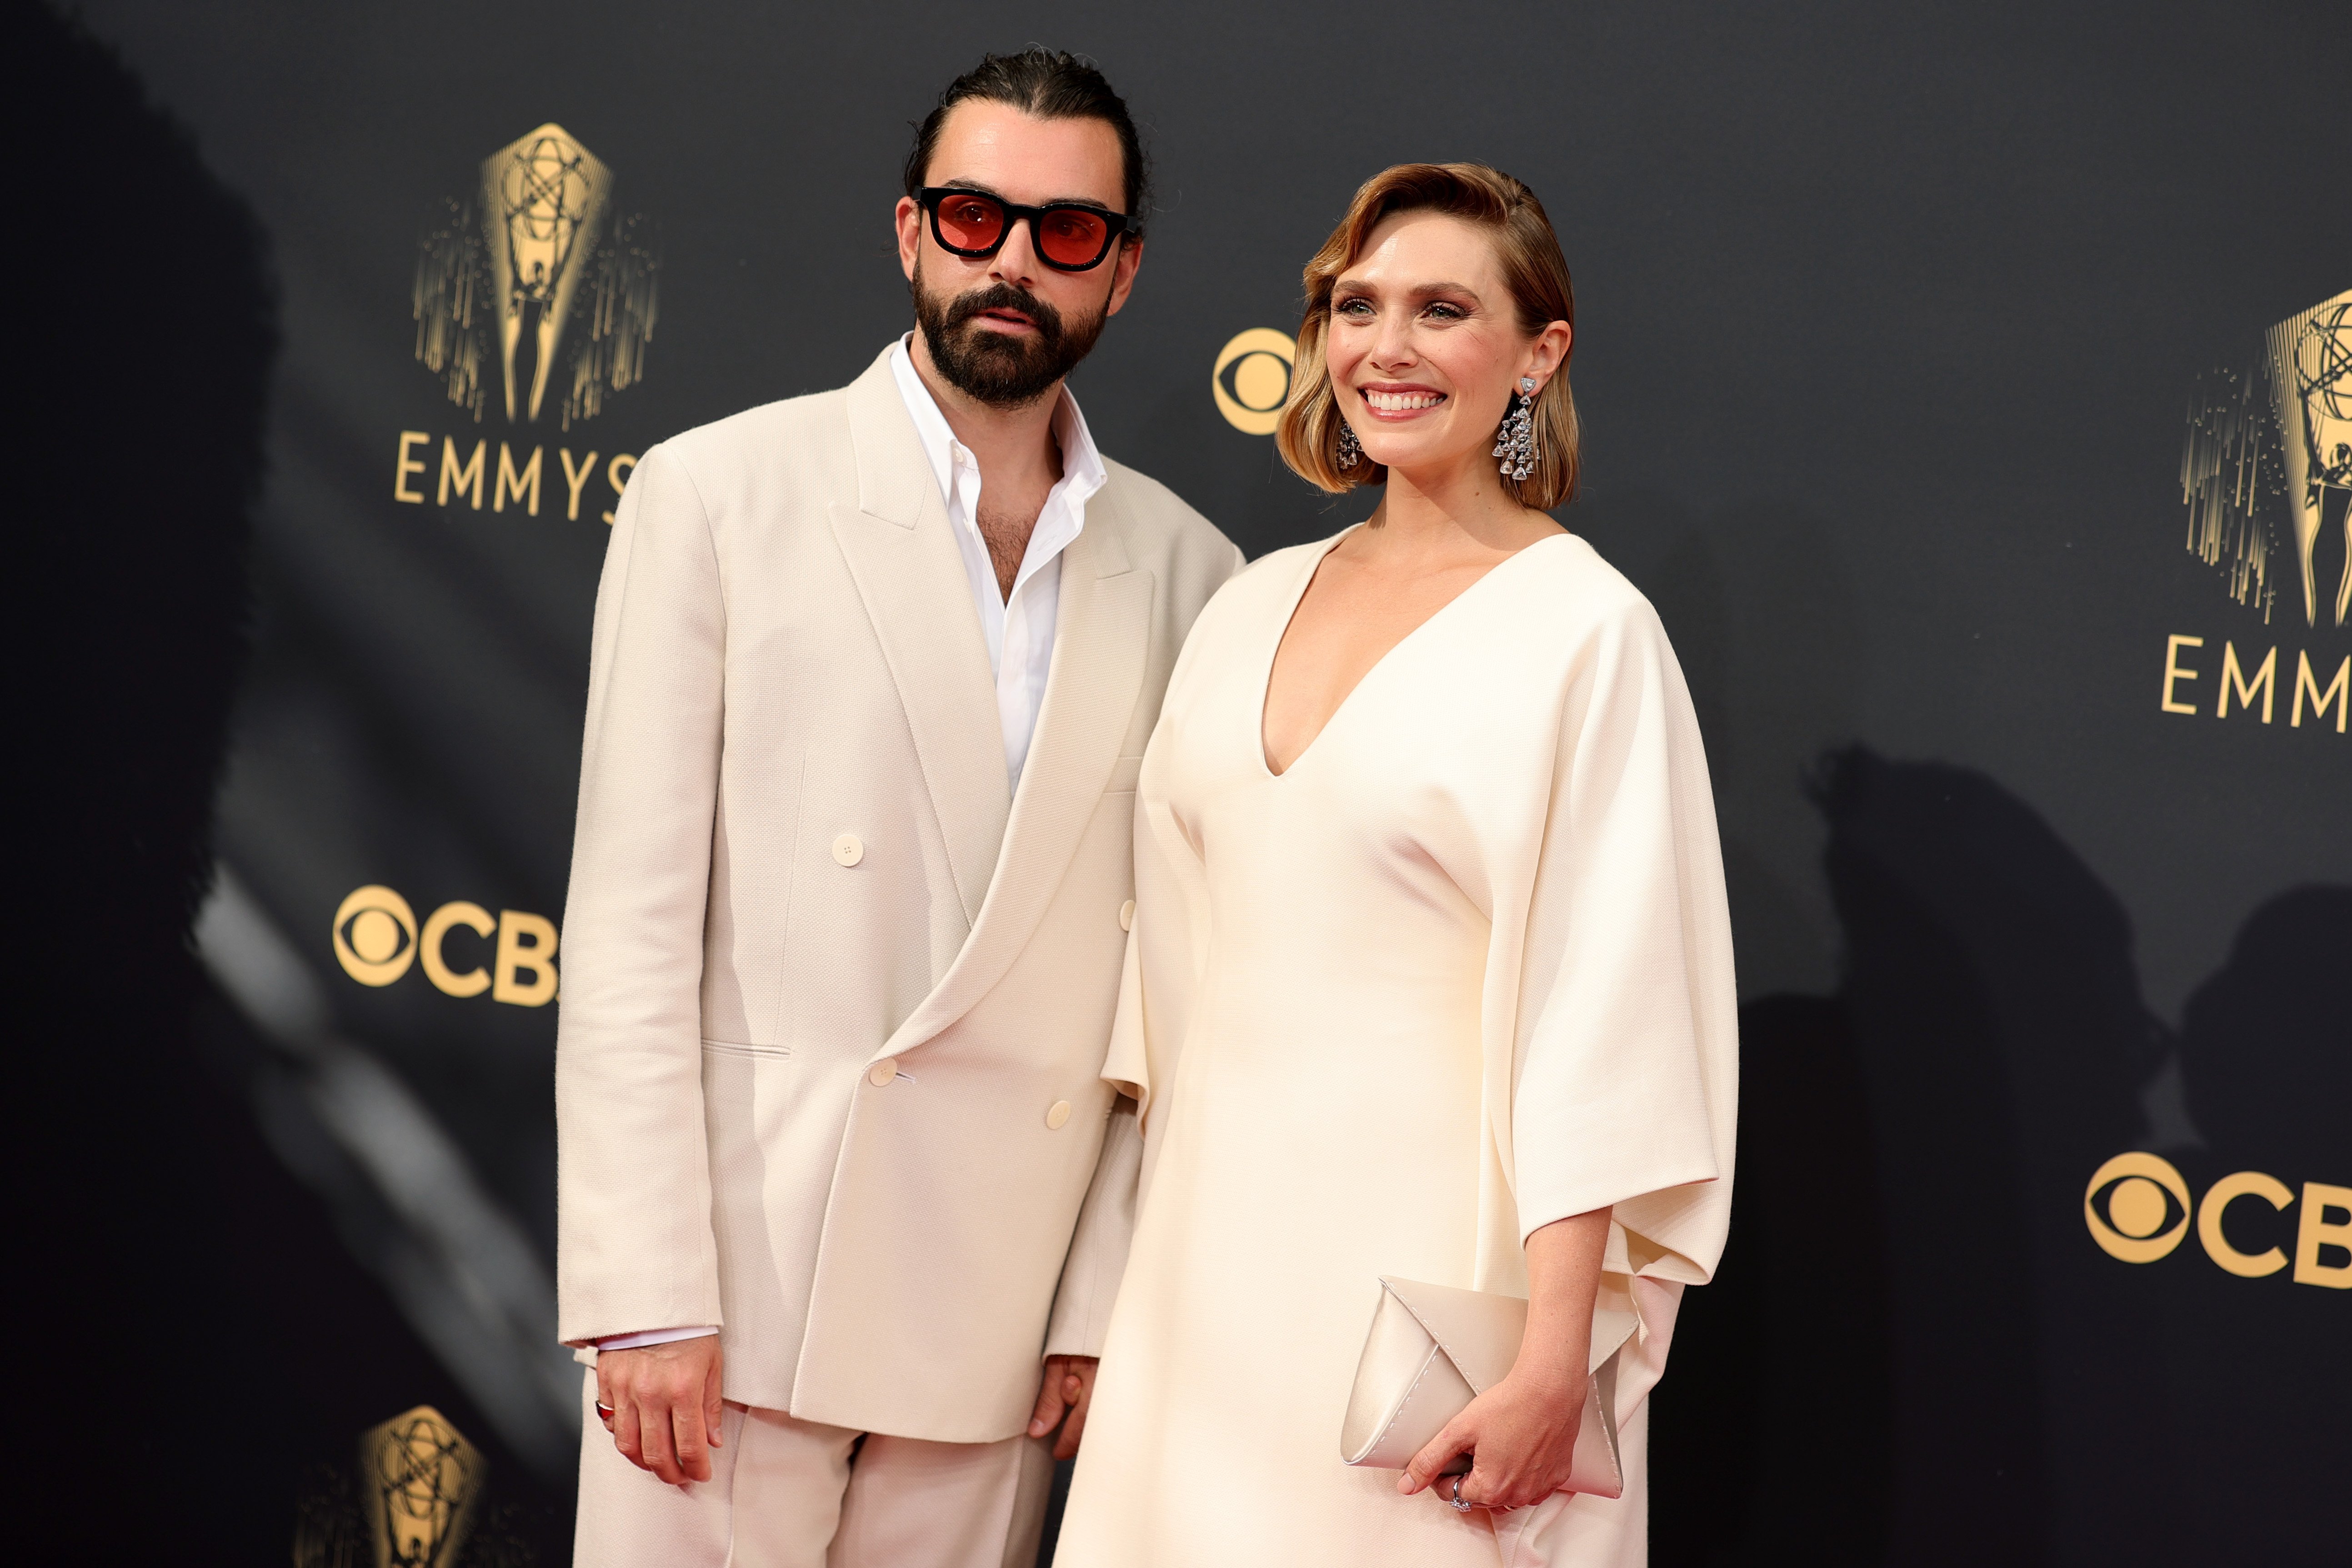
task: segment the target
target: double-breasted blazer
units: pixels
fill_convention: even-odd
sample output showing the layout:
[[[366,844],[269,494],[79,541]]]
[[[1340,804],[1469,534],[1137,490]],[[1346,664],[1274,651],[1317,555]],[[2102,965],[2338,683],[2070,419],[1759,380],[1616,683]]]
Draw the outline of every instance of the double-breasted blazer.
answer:
[[[995,1441],[1024,1430],[1051,1322],[1055,1350],[1096,1352],[1128,1237],[1117,1204],[1077,1223],[1119,1103],[1100,1078],[1122,967],[1136,778],[1173,659],[1197,612],[1242,560],[1222,534],[1160,485],[1113,462],[1062,563],[1055,645],[1043,708],[1016,794],[1009,788],[990,659],[946,508],[884,355],[848,388],[765,405],[656,445],[636,466],[617,510],[596,605],[557,1051],[560,1334],[570,1344],[659,1327],[720,1324],[726,1398],[822,1423],[941,1441]],[[1108,1157],[1132,1159],[1129,1114]]]

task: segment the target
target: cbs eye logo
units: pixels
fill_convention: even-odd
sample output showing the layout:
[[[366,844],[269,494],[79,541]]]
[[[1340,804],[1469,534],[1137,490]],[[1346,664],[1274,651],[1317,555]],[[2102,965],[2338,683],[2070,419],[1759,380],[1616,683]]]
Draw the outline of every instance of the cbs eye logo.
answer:
[[[2187,1235],[2192,1205],[2189,1189],[2175,1167],[2158,1156],[2133,1152],[2107,1161],[2094,1176],[2084,1199],[2084,1217],[2095,1242],[2111,1256],[2130,1263],[2154,1262],[2168,1255]]]
[[[2202,1247],[2214,1264],[2239,1278],[2264,1278],[2288,1268],[2288,1252],[2278,1243],[2250,1252],[2234,1241],[2224,1225],[2261,1224],[2248,1209],[2231,1221],[2231,1206],[2242,1199],[2258,1199],[2271,1210],[2272,1231],[2281,1231],[2276,1216],[2291,1206],[2299,1206],[2294,1231],[2293,1279],[2296,1283],[2352,1289],[2352,1188],[2306,1181],[2299,1193],[2265,1173],[2242,1170],[2213,1182],[2198,1203],[2176,1166],[2152,1152],[2127,1152],[2106,1161],[2094,1174],[2084,1197],[2084,1217],[2094,1241],[2110,1256],[2128,1264],[2151,1264],[2166,1258],[2179,1247],[2194,1223]]]
[[[404,975],[415,959],[418,929],[411,907],[396,890],[371,884],[356,889],[345,899],[335,915],[332,942],[337,958],[347,973],[364,985],[386,986]]]
[[[536,1007],[556,998],[559,976],[553,961],[559,941],[555,925],[541,914],[502,910],[495,919],[480,905],[466,900],[450,901],[435,910],[420,928],[409,903],[395,889],[369,884],[350,893],[336,911],[331,931],[334,954],[346,973],[362,984],[378,988],[394,984],[420,961],[429,981],[444,994],[465,999],[488,992],[495,1002]],[[496,936],[488,963],[460,969],[450,963],[450,940],[460,928],[471,933],[478,954],[482,942]]]
[[[1275,429],[1289,388],[1297,345],[1291,336],[1275,329],[1246,329],[1230,340],[1219,353],[1213,371],[1212,388],[1216,407],[1228,423],[1247,435],[1270,435]]]

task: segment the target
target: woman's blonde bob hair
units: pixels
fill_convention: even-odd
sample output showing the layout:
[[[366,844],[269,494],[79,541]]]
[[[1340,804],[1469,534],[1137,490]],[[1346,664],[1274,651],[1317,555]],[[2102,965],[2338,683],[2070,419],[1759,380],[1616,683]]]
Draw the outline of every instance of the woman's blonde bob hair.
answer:
[[[1276,429],[1276,446],[1286,464],[1307,481],[1332,494],[1386,481],[1386,468],[1360,456],[1352,468],[1341,469],[1337,463],[1342,419],[1325,363],[1325,343],[1335,280],[1359,259],[1373,230],[1390,215],[1427,209],[1466,220],[1492,232],[1497,261],[1524,331],[1531,337],[1554,320],[1574,324],[1572,285],[1557,237],[1535,193],[1519,180],[1482,163],[1402,163],[1380,172],[1359,189],[1345,217],[1304,269],[1306,301],[1286,399]],[[1579,427],[1565,357],[1533,405],[1535,456],[1528,479],[1502,481],[1524,505],[1544,510],[1568,503],[1576,495],[1580,463]]]

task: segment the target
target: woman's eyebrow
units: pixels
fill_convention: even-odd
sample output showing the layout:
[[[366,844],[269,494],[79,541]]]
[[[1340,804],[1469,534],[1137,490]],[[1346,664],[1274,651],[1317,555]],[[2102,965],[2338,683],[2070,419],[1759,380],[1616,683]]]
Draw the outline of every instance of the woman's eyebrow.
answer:
[[[1475,301],[1481,299],[1477,291],[1467,285],[1448,281],[1436,281],[1414,286],[1406,291],[1406,298],[1423,300],[1443,296],[1461,296]],[[1357,280],[1343,280],[1334,285],[1335,297],[1374,293],[1378,291],[1372,285]]]

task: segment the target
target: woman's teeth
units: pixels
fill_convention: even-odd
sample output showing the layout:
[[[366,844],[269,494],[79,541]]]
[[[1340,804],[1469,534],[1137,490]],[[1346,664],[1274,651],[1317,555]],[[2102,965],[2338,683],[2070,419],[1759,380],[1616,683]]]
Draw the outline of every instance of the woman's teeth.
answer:
[[[1444,400],[1444,395],[1424,392],[1408,393],[1388,393],[1366,391],[1363,395],[1373,409],[1383,412],[1402,412],[1432,407]]]

